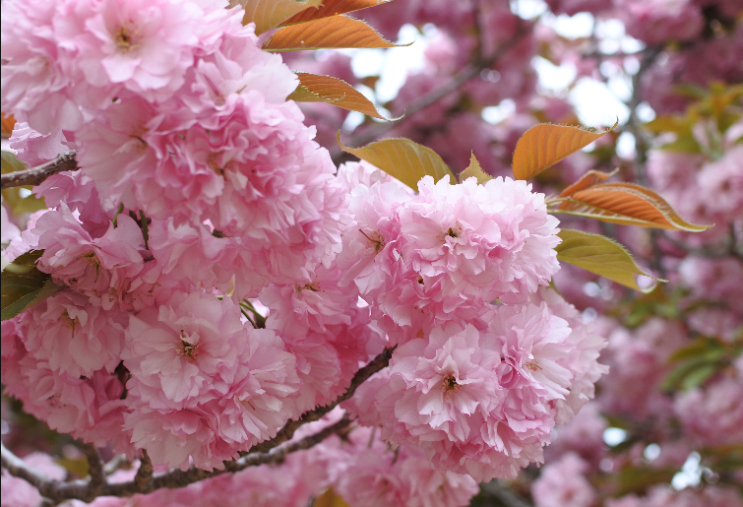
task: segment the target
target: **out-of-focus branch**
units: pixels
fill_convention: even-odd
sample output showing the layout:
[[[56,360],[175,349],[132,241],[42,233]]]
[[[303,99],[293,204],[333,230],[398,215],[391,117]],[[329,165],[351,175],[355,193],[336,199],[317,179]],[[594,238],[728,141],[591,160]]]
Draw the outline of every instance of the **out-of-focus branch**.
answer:
[[[449,94],[455,91],[470,80],[478,76],[482,71],[491,67],[510,49],[516,45],[530,31],[531,25],[526,26],[522,19],[522,25],[512,39],[499,47],[492,55],[485,57],[480,56],[456,73],[445,83],[439,87],[428,92],[406,106],[403,111],[398,111],[394,115],[403,114],[402,118],[396,121],[382,124],[377,124],[353,138],[352,143],[355,146],[365,145],[392,129],[399,126],[407,121],[417,113],[436,103]],[[334,161],[340,154],[340,148],[335,148],[330,151]]]
[[[111,475],[120,469],[124,465],[129,462],[128,461],[125,454],[121,454],[115,456],[109,461],[104,465],[103,470],[105,475]]]
[[[394,348],[387,348],[365,366],[356,372],[348,389],[332,403],[315,409],[304,414],[300,419],[287,422],[274,438],[254,447],[250,453],[235,460],[224,462],[224,470],[207,471],[192,467],[185,471],[173,469],[163,473],[153,475],[151,461],[145,452],[140,467],[134,480],[120,483],[108,483],[105,478],[104,469],[96,450],[94,455],[88,453],[90,449],[86,448],[91,470],[90,479],[65,482],[52,479],[42,472],[28,465],[2,445],[2,465],[12,475],[23,479],[35,486],[43,496],[57,502],[69,499],[80,499],[88,502],[98,496],[130,496],[137,493],[147,493],[162,488],[179,488],[212,477],[226,473],[232,473],[263,464],[282,462],[289,453],[311,448],[326,438],[343,430],[351,423],[350,419],[345,415],[341,420],[314,434],[293,442],[281,445],[291,439],[298,428],[309,422],[318,420],[342,402],[352,397],[358,387],[371,376],[388,365]]]
[[[28,185],[38,185],[51,175],[66,171],[75,171],[80,169],[75,158],[77,152],[73,150],[60,155],[54,160],[48,163],[25,170],[4,174],[0,178],[1,188],[3,189]]]
[[[143,455],[140,462],[140,466],[135,476],[134,482],[139,492],[150,492],[153,488],[153,466],[146,450],[143,450]]]
[[[106,487],[107,481],[104,471],[104,466],[100,455],[97,448],[91,444],[86,444],[83,449],[88,462],[88,473],[90,477],[88,488],[91,499],[95,498],[102,489]]]
[[[496,500],[501,505],[504,507],[532,507],[531,505],[520,497],[504,484],[497,480],[494,480],[488,483],[482,484],[481,489],[486,495]]]
[[[637,181],[642,185],[647,186],[646,166],[650,141],[647,134],[643,129],[642,124],[637,115],[637,109],[642,100],[641,88],[643,75],[653,64],[662,50],[662,46],[655,46],[644,49],[640,56],[640,64],[638,70],[632,78],[632,94],[627,104],[629,109],[629,116],[626,126],[627,131],[632,133],[635,140],[635,149],[634,170]],[[667,277],[662,261],[663,255],[658,243],[660,236],[660,232],[654,229],[650,231],[653,257],[651,261],[651,268],[663,278]]]

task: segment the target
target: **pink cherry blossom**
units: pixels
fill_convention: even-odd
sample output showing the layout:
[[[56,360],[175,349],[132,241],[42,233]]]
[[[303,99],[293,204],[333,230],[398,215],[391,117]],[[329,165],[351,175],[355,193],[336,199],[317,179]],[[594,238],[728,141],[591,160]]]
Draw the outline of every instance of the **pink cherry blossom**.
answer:
[[[73,377],[88,377],[96,371],[103,369],[112,373],[120,361],[120,354],[124,345],[124,329],[127,319],[125,314],[117,310],[107,310],[91,304],[86,297],[69,290],[64,290],[29,308],[28,315],[21,320],[23,328],[22,337],[25,348],[38,360],[47,361],[47,367],[58,374],[67,374]]]
[[[589,469],[588,464],[574,453],[567,453],[558,460],[544,467],[539,478],[531,485],[536,507],[561,507],[567,505],[574,507],[591,507],[596,500],[596,494],[584,475]]]

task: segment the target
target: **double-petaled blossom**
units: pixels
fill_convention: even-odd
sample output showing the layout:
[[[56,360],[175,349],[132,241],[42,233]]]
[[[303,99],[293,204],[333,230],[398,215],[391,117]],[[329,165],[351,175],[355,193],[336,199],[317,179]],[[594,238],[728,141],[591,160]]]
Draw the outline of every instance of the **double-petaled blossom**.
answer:
[[[221,462],[273,435],[285,420],[295,415],[291,404],[285,400],[299,388],[294,356],[285,351],[283,342],[270,331],[246,329],[240,320],[239,308],[228,299],[219,300],[212,295],[198,291],[187,294],[177,293],[159,308],[149,308],[131,316],[127,331],[127,348],[122,354],[124,365],[131,374],[127,387],[134,411],[126,416],[126,427],[132,431],[132,442],[138,448],[145,448],[158,462],[187,468],[189,455],[199,467],[222,467]]]

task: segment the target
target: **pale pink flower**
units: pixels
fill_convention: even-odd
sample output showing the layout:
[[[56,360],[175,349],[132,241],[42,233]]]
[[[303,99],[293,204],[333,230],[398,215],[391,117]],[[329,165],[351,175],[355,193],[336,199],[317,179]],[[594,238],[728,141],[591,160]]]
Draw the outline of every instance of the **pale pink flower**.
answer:
[[[628,34],[649,44],[661,44],[669,40],[685,40],[692,39],[698,35],[702,29],[704,22],[700,9],[690,0],[653,0],[649,1],[631,0],[614,0],[619,15],[624,22]]]
[[[696,507],[702,505],[706,507],[742,507],[743,503],[738,492],[733,487],[706,485],[703,489],[689,488],[678,491],[667,485],[658,485],[651,488],[645,497],[638,497],[634,494],[626,496],[620,499],[609,499],[606,507]]]
[[[727,258],[715,259],[701,257],[689,256],[679,265],[679,272],[683,283],[691,289],[693,295],[702,299],[720,301],[733,311],[743,311],[743,264],[737,259],[731,257]]]
[[[247,343],[238,358],[238,366],[234,381],[227,393],[210,404],[218,414],[217,428],[219,436],[237,448],[246,451],[255,444],[274,436],[279,428],[289,419],[301,415],[293,411],[293,405],[287,401],[300,387],[295,365],[296,361],[295,356],[286,351],[283,341],[270,330],[257,329],[249,330]]]
[[[25,313],[29,314],[22,320],[23,324],[22,339],[27,350],[38,360],[47,361],[47,367],[57,374],[67,374],[73,377],[88,377],[101,368],[112,373],[120,361],[119,356],[124,345],[124,329],[128,316],[117,310],[107,310],[91,304],[86,297],[70,290],[63,290],[33,306]]]
[[[401,234],[407,239],[401,250],[402,256],[423,279],[423,285],[441,285],[436,288],[446,296],[461,294],[490,301],[508,292],[536,291],[538,285],[545,285],[559,268],[553,248],[559,243],[557,220],[547,214],[543,194],[532,193],[530,187],[525,182],[496,178],[480,186],[473,178],[458,185],[451,185],[445,177],[434,185],[431,177],[425,177],[419,184],[420,196],[401,211]]]
[[[21,232],[17,225],[10,220],[5,204],[0,202],[1,224],[0,230],[2,247],[3,251],[13,238],[20,237]]]
[[[534,497],[536,507],[591,507],[596,500],[596,494],[593,488],[584,475],[589,471],[589,465],[574,453],[568,452],[559,460],[543,467],[540,477],[532,484],[532,493]]]
[[[3,357],[2,372],[2,380],[8,394],[21,400],[25,411],[46,422],[50,427],[61,433],[68,433],[74,437],[101,447],[112,443],[116,452],[132,453],[128,434],[122,430],[124,414],[127,410],[126,401],[121,399],[125,388],[118,377],[101,370],[94,372],[87,377],[73,377],[66,373],[56,373],[51,369],[48,361],[36,359],[18,343],[13,357]]]
[[[44,135],[49,135],[57,129],[74,130],[82,124],[83,116],[78,106],[66,95],[66,89],[74,85],[74,77],[64,65],[64,61],[70,56],[58,45],[53,25],[59,14],[59,3],[52,2],[36,5],[21,1],[3,2],[3,16],[0,24],[2,33],[2,58],[7,61],[1,68],[2,83],[1,106],[3,111],[12,111],[17,120],[28,122],[32,128]]]
[[[68,151],[74,147],[74,144],[67,141],[65,135],[60,128],[56,128],[48,135],[41,134],[33,129],[26,122],[17,122],[14,126],[9,143],[10,148],[15,151],[18,158],[27,164],[31,167],[42,164],[54,159],[59,154]]]
[[[143,267],[144,239],[139,225],[130,217],[122,213],[117,218],[117,226],[110,224],[105,234],[98,238],[93,238],[74,217],[65,204],[61,204],[61,210],[47,213],[37,221],[34,232],[40,236],[37,247],[45,251],[37,263],[39,270],[51,274],[54,281],[60,285],[66,285],[76,291],[89,297],[92,304],[108,310],[118,306],[119,301],[128,290],[132,279],[138,276]]]
[[[366,428],[361,428],[352,434],[356,446],[347,458],[347,467],[337,482],[337,490],[345,500],[355,507],[384,507],[390,505],[405,507],[465,507],[478,491],[477,483],[468,475],[434,469],[421,449],[409,446],[401,446],[394,450],[388,449],[377,440],[371,448],[366,448],[364,440],[371,442],[368,436],[374,437]]]
[[[298,80],[292,71],[283,62],[281,56],[263,51],[257,38],[254,33],[254,24],[242,25],[242,16],[239,9],[227,10],[218,2],[198,24],[199,40],[194,51],[196,63],[186,71],[185,82],[178,95],[178,99],[196,113],[207,112],[212,108],[221,108],[225,103],[227,97],[244,92],[258,91],[267,102],[278,105],[285,102],[287,96],[296,88]]]
[[[502,418],[508,392],[500,385],[496,369],[501,362],[499,344],[484,338],[475,327],[451,323],[444,328],[435,328],[428,340],[414,339],[399,347],[391,359],[389,384],[377,390],[377,403],[384,419],[382,438],[398,443],[407,443],[422,447],[438,469],[470,474],[477,480],[488,480],[498,474],[507,475],[503,467],[515,473],[516,469],[502,452],[506,449],[496,432],[501,433],[499,425],[508,426]],[[485,463],[491,457],[499,463]]]
[[[43,197],[48,208],[61,210],[65,207],[72,211],[75,217],[85,231],[89,233],[92,238],[98,238],[104,235],[109,228],[118,205],[100,197],[95,182],[80,171],[70,172],[66,171],[51,176],[35,187],[33,192],[39,197]]]
[[[574,374],[564,360],[569,356],[573,348],[568,340],[572,331],[565,320],[553,314],[545,302],[540,305],[512,306],[503,306],[499,308],[495,318],[490,324],[487,333],[492,333],[501,344],[502,361],[498,367],[500,382],[506,389],[522,388],[534,389],[547,400],[564,400],[569,393],[568,389],[571,385],[574,378]]]
[[[107,89],[110,96],[116,93],[119,84],[136,93],[156,97],[167,97],[178,89],[184,82],[185,71],[193,62],[193,48],[199,40],[196,28],[204,13],[194,3],[166,0],[149,1],[139,0],[105,0],[100,2],[68,2],[62,5],[56,25],[59,46],[74,54],[74,67],[89,85]]]
[[[557,437],[545,450],[545,458],[548,463],[569,451],[574,452],[593,466],[598,466],[602,458],[606,456],[607,447],[603,440],[603,434],[608,426],[607,421],[601,416],[598,404],[594,403],[588,403],[579,410],[574,418],[565,426],[556,428]]]
[[[126,348],[122,354],[123,361],[132,376],[128,383],[129,391],[154,408],[184,409],[199,403],[202,398],[208,400],[225,394],[234,380],[237,364],[236,352],[244,346],[246,331],[240,321],[238,307],[228,300],[218,300],[215,296],[197,290],[188,294],[175,292],[169,300],[158,307],[150,307],[130,316],[126,334]]]
[[[711,213],[715,214],[716,222],[732,222],[740,219],[743,202],[743,146],[734,146],[726,152],[724,156],[718,160],[704,166],[698,176],[699,185],[705,201]]]
[[[685,393],[679,393],[675,400],[673,410],[682,423],[685,434],[704,445],[710,446],[730,444],[735,445],[743,444],[743,406],[740,402],[740,394],[743,388],[743,371],[738,370],[735,376],[721,378],[705,388],[697,388]]]
[[[599,331],[594,323],[584,323],[580,314],[573,305],[566,302],[556,291],[545,288],[540,288],[533,298],[535,302],[544,301],[553,314],[567,322],[571,332],[567,339],[565,355],[558,359],[558,363],[568,369],[573,377],[571,381],[570,392],[562,399],[555,400],[556,424],[563,425],[570,421],[587,402],[594,397],[596,383],[602,375],[608,373],[608,367],[598,362],[600,351],[607,345],[607,341]]]

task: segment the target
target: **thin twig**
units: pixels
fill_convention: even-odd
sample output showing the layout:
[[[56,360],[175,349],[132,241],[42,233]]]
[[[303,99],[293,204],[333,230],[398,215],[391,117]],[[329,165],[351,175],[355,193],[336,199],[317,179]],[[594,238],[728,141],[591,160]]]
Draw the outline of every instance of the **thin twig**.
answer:
[[[625,128],[635,137],[635,149],[634,170],[637,181],[642,185],[647,186],[647,176],[645,168],[647,162],[650,143],[647,134],[643,129],[642,124],[637,115],[637,109],[642,100],[641,87],[643,75],[653,64],[663,48],[659,47],[649,47],[643,50],[638,71],[632,77],[632,94],[627,104],[629,108],[629,117]],[[667,273],[662,261],[663,254],[658,242],[660,235],[659,231],[652,229],[650,234],[652,254],[651,267],[662,278],[667,278]]]
[[[224,462],[224,469],[220,470],[207,471],[192,467],[188,470],[172,469],[166,472],[153,475],[148,485],[148,472],[146,467],[151,465],[145,453],[137,475],[141,479],[118,483],[106,483],[96,491],[96,495],[91,498],[92,480],[78,480],[65,482],[52,479],[42,472],[28,465],[2,445],[2,465],[12,475],[23,479],[36,487],[42,496],[57,502],[69,499],[78,499],[90,502],[96,496],[130,496],[136,493],[153,491],[162,488],[179,488],[212,477],[226,473],[231,473],[262,464],[282,462],[288,454],[300,450],[309,449],[329,436],[346,428],[350,424],[350,420],[346,415],[338,422],[315,434],[285,445],[280,445],[291,439],[298,428],[306,423],[318,420],[342,402],[352,397],[358,387],[371,376],[388,365],[394,348],[387,348],[355,374],[348,389],[332,403],[315,409],[304,414],[299,420],[287,422],[274,438],[255,447],[250,453],[235,460]]]
[[[390,358],[395,347],[386,349],[365,366],[356,372],[349,387],[345,393],[329,404],[315,409],[305,413],[297,420],[292,420],[288,421],[275,437],[254,447],[251,452],[265,452],[291,439],[297,429],[308,422],[317,421],[336,407],[340,403],[352,397],[358,387],[375,373],[386,367],[389,363]]]
[[[405,107],[403,112],[404,116],[398,120],[376,125],[355,137],[351,143],[355,146],[360,146],[368,143],[392,129],[398,127],[417,113],[434,104],[449,94],[455,91],[470,80],[479,75],[482,71],[491,67],[510,49],[520,41],[527,31],[522,27],[510,41],[502,45],[490,56],[486,58],[479,58],[456,73],[443,85],[423,95]],[[334,161],[340,154],[340,148],[335,147],[331,152]]]
[[[3,189],[21,186],[32,185],[37,185],[41,183],[50,176],[65,171],[75,171],[80,169],[75,158],[77,152],[73,150],[59,155],[55,160],[30,169],[4,174],[0,177],[1,188]]]

